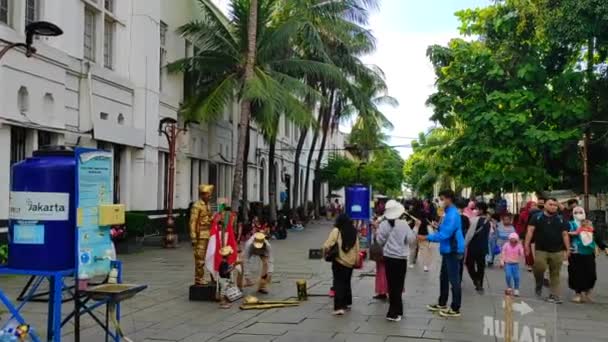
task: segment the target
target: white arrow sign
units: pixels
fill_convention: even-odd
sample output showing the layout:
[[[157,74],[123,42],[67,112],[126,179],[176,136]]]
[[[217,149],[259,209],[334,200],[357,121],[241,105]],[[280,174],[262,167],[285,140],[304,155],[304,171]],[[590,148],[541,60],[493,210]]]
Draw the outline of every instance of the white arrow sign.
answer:
[[[523,301],[520,303],[513,303],[513,310],[520,313],[523,316],[530,313],[534,311],[528,304]],[[503,308],[505,307],[505,303],[503,300],[502,306]]]

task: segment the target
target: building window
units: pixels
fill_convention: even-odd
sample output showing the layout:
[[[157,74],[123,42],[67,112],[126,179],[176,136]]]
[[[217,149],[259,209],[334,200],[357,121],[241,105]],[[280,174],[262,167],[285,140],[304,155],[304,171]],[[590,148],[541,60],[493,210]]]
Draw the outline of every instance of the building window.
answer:
[[[260,186],[259,193],[259,198],[260,202],[264,203],[265,197],[265,178],[266,180],[265,171],[265,162],[263,159],[260,166],[260,177],[259,182]]]
[[[84,58],[91,61],[95,61],[95,47],[96,27],[95,23],[96,19],[96,13],[91,9],[87,8],[85,9],[84,32]]]
[[[117,122],[119,125],[123,125],[124,123],[124,115],[121,113],[120,112],[117,118]]]
[[[38,134],[38,149],[41,149],[42,147],[49,146],[52,144],[52,133],[45,131],[41,131],[39,130],[37,134]]]
[[[165,66],[167,58],[166,39],[168,27],[167,24],[161,21],[160,24],[160,44],[159,67],[159,88],[162,92],[163,86],[164,66]]]
[[[26,0],[26,4],[25,23],[26,26],[31,23],[39,20],[40,16],[40,9],[39,0]]]
[[[104,112],[100,112],[100,119],[103,120],[108,120],[109,114]]]
[[[107,11],[112,12],[113,12],[114,8],[114,1],[112,0],[105,0],[104,3],[104,7]]]
[[[25,114],[28,112],[29,108],[29,93],[26,87],[25,86],[21,86],[18,91],[18,99],[17,97],[18,107],[21,114]]]
[[[10,13],[9,4],[9,0],[0,0],[0,23],[9,24]]]
[[[114,22],[109,20],[105,20],[104,25],[104,66],[109,69],[113,69],[114,39]]]
[[[16,127],[12,126],[11,129],[10,159],[10,166],[25,159],[26,157],[26,129],[20,127]]]

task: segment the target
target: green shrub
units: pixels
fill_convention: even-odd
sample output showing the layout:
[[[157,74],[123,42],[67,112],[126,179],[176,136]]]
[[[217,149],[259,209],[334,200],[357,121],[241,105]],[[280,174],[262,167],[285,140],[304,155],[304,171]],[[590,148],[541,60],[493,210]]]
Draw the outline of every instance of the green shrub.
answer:
[[[8,245],[4,244],[2,245],[0,245],[0,264],[6,264],[8,261]]]
[[[150,224],[150,220],[146,213],[136,212],[127,212],[125,216],[125,224],[128,236],[140,236],[138,237],[144,236],[149,228]]]

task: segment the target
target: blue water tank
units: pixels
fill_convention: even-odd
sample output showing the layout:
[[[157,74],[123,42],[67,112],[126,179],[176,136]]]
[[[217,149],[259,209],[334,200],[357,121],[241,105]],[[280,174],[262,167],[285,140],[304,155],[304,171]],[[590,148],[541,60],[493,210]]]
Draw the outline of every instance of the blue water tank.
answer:
[[[371,190],[368,186],[357,184],[357,185],[346,186],[345,193],[346,213],[354,220],[369,220],[371,216],[371,209],[370,205],[371,201]]]
[[[75,243],[76,231],[75,218],[76,214],[75,205],[75,183],[76,163],[73,150],[63,147],[49,147],[35,152],[32,157],[11,166],[11,188],[9,206],[9,246],[8,267],[32,270],[60,270],[73,269],[75,265]]]

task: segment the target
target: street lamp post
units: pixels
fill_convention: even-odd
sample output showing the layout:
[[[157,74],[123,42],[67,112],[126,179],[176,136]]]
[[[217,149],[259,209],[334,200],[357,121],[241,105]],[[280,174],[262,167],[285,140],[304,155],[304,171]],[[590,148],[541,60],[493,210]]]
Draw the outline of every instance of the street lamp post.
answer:
[[[579,141],[579,147],[581,148],[581,152],[583,161],[583,179],[584,201],[584,206],[585,212],[589,212],[589,183],[588,160],[588,136],[587,132],[585,132],[581,141]]]
[[[176,148],[178,138],[180,134],[187,132],[188,121],[186,121],[183,128],[178,127],[178,124],[176,120],[171,118],[163,118],[159,124],[159,135],[164,134],[167,139],[169,150],[169,171],[167,183],[165,189],[165,195],[167,199],[167,217],[165,235],[163,242],[163,246],[166,248],[177,248],[178,237],[175,233],[175,222],[173,218],[174,179],[175,175],[175,170]]]
[[[608,124],[608,121],[594,120],[584,124],[583,138],[577,143],[581,150],[581,154],[583,162],[583,178],[584,202],[584,208],[586,212],[589,212],[589,184],[590,178],[588,166],[588,149],[590,134],[589,128],[591,124]]]
[[[16,42],[18,43],[11,42],[7,42],[8,44],[0,50],[0,61],[8,51],[14,48],[21,47],[25,48],[25,53],[26,57],[30,57],[36,53],[36,48],[32,46],[34,36],[58,36],[64,33],[58,26],[49,22],[43,21],[36,21],[38,22],[33,22],[27,25],[25,29],[26,35],[26,43]]]

